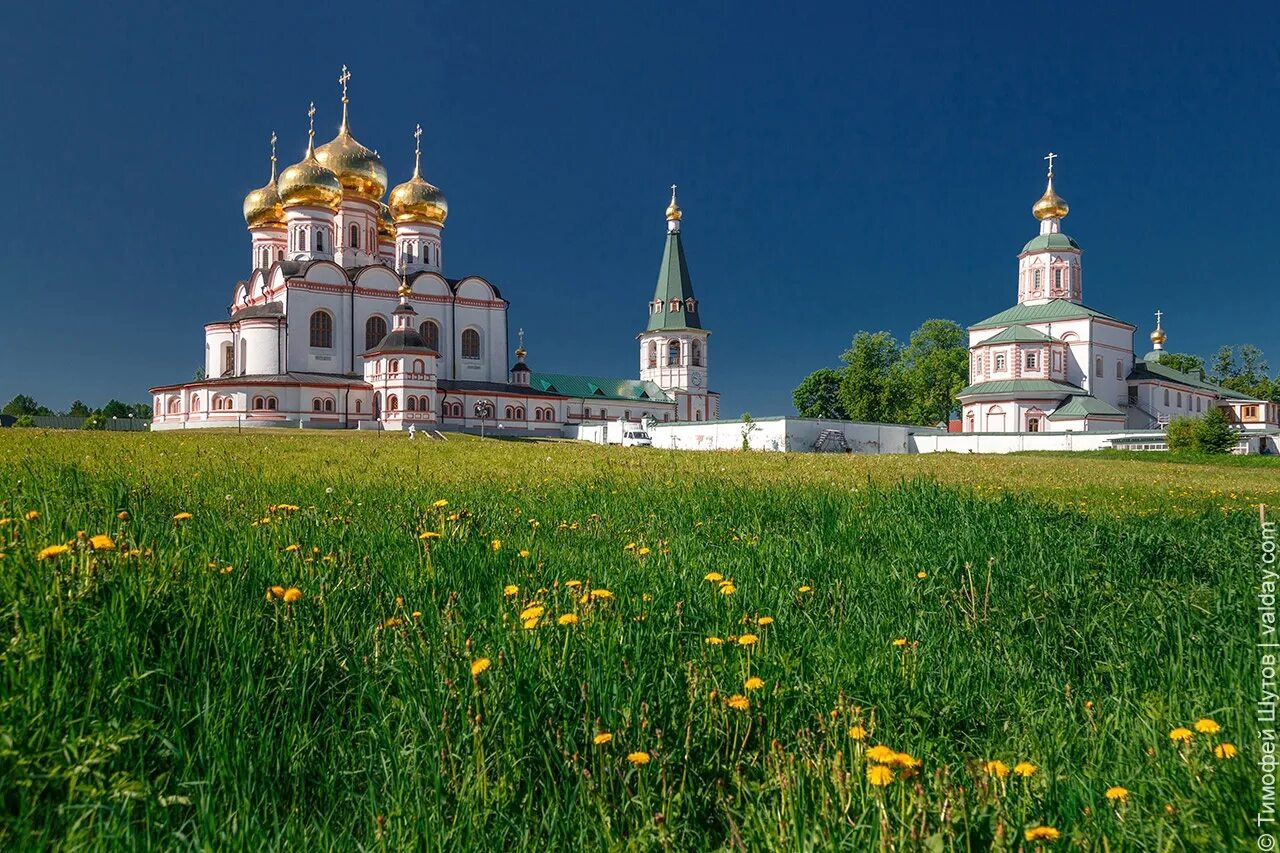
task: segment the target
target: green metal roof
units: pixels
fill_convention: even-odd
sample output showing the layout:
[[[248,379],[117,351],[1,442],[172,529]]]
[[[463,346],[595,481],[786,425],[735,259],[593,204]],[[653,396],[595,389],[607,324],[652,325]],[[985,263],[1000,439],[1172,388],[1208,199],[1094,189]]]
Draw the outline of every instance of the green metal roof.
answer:
[[[539,372],[530,372],[530,386],[537,390],[575,398],[666,403],[674,401],[654,383],[646,380],[624,379]]]
[[[665,246],[653,299],[661,304],[661,310],[656,313],[650,310],[647,331],[663,330],[672,331],[689,329],[701,330],[701,324],[679,232],[669,230]],[[679,306],[673,309],[673,304]]]
[[[980,344],[1020,342],[1047,342],[1052,339],[1046,334],[1022,325],[1013,325],[991,337],[984,340]]]
[[[1084,393],[1082,389],[1074,385],[1048,380],[1031,380],[996,380],[968,386],[958,393],[958,397],[992,394],[1019,394],[1026,393],[1075,395]]]
[[[1123,418],[1125,414],[1115,407],[1096,397],[1089,395],[1081,394],[1072,396],[1049,416],[1050,420],[1079,419],[1090,417]]]
[[[1022,253],[1058,249],[1072,249],[1080,252],[1082,247],[1072,238],[1062,233],[1040,234],[1033,238],[1024,245]]]
[[[1257,400],[1257,398],[1205,380],[1194,374],[1189,374],[1152,360],[1136,361],[1127,379],[1131,381],[1147,381],[1160,380],[1212,393],[1226,399],[1239,400]],[[1158,355],[1154,352],[1147,355]]]
[[[1132,329],[1136,327],[1081,304],[1062,299],[1055,299],[1042,304],[1033,305],[1019,304],[969,327],[970,330],[1017,325],[1094,317],[1107,320]]]

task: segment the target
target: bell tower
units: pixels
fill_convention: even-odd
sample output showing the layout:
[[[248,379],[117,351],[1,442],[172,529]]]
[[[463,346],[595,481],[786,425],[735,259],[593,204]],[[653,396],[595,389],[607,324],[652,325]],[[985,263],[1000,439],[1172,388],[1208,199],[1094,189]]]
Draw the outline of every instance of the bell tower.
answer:
[[[1023,304],[1042,304],[1058,298],[1079,304],[1082,300],[1081,248],[1075,240],[1062,232],[1061,223],[1069,211],[1069,206],[1054,190],[1054,159],[1060,156],[1051,152],[1044,158],[1049,162],[1047,184],[1044,194],[1033,206],[1032,213],[1040,223],[1040,234],[1025,245],[1019,255],[1019,278],[1018,301]]]

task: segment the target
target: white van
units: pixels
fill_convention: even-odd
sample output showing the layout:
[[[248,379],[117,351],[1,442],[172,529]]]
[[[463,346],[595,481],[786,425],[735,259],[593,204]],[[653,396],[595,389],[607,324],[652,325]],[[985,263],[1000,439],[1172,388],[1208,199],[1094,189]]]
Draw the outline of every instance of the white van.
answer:
[[[646,432],[642,430],[624,430],[622,438],[622,447],[652,447],[652,442],[651,436]]]

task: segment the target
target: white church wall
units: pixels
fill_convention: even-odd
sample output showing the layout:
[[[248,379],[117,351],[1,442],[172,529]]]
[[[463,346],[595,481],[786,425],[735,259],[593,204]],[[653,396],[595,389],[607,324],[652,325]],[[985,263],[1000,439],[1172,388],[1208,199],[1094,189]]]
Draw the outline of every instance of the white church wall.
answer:
[[[751,450],[772,451],[811,452],[824,431],[837,430],[852,453],[910,453],[910,437],[914,434],[945,434],[943,430],[927,427],[782,417],[756,419],[746,437]],[[651,432],[655,447],[689,450],[742,450],[745,425],[741,420],[723,420],[697,423],[656,424]]]
[[[238,325],[245,358],[242,373],[253,375],[274,374],[280,372],[279,345],[279,324],[277,320],[264,318],[241,321]]]

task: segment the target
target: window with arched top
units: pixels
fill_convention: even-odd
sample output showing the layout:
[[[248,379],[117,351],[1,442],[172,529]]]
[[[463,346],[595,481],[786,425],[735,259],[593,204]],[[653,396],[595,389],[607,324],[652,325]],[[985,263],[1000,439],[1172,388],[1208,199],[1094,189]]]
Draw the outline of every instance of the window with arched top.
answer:
[[[366,322],[365,337],[365,349],[370,350],[377,346],[387,334],[387,325],[385,319],[379,315],[374,315],[369,317]]]
[[[417,410],[417,398],[411,395],[407,397],[406,403],[406,407],[407,411],[414,412]]]
[[[315,310],[310,317],[310,346],[314,348],[333,348],[333,317],[325,310]]]
[[[322,409],[322,401],[318,398],[313,398],[312,405],[312,412],[320,412]]]
[[[1005,354],[1001,353],[996,355],[994,361],[994,368],[996,372],[1002,372],[1006,370],[1007,360]]]
[[[701,343],[696,340],[692,342],[691,349],[691,364],[694,366],[702,366],[702,356]]]
[[[650,368],[657,368],[657,346],[656,341],[650,341],[647,348],[647,366]]]
[[[524,407],[517,407],[516,409],[515,416],[517,420],[526,420],[526,411]]]
[[[1095,376],[1101,379],[1104,375],[1103,357],[1098,355],[1095,359]]]
[[[199,396],[193,396],[191,400],[191,409],[192,413],[201,411],[201,401]]]
[[[393,375],[399,373],[400,367],[400,361],[397,359],[393,359],[389,361],[388,372]]]
[[[324,229],[317,229],[315,237],[315,246],[317,252],[325,252],[325,233]]]
[[[170,399],[168,406],[168,414],[180,414],[180,400],[176,396]]]
[[[424,320],[419,327],[419,333],[424,340],[428,348],[439,352],[439,326],[432,320]]]
[[[333,412],[335,406],[333,398],[326,398],[323,402],[323,408],[325,412]]]
[[[461,356],[465,359],[480,359],[480,336],[478,331],[474,329],[467,329],[463,331],[461,338]]]
[[[252,404],[252,409],[257,410],[263,410],[265,406],[264,398],[259,396],[254,398]]]
[[[397,395],[390,395],[387,399],[387,410],[391,412],[395,412],[399,410],[399,401]]]
[[[681,361],[680,354],[680,342],[677,340],[672,340],[668,342],[667,366],[679,366]]]
[[[1034,290],[1040,290],[1042,286],[1042,271],[1039,269],[1035,269],[1033,276],[1033,286]]]
[[[358,224],[352,223],[349,230],[350,236],[350,244],[351,248],[358,248],[360,243],[359,236],[359,229]]]
[[[360,414],[362,411],[362,400],[356,399],[354,402],[354,410],[356,414]]]
[[[1116,360],[1116,379],[1123,379],[1123,364],[1122,360]]]
[[[423,396],[419,398],[419,411],[424,412],[429,412],[431,409],[429,397]]]
[[[425,372],[425,362],[421,359],[415,359],[413,363],[413,373],[417,374],[421,374]]]
[[[276,411],[278,407],[278,403],[276,397],[268,397],[266,403],[267,401],[267,409],[271,411]]]

